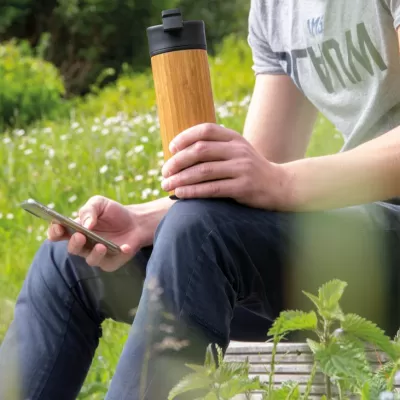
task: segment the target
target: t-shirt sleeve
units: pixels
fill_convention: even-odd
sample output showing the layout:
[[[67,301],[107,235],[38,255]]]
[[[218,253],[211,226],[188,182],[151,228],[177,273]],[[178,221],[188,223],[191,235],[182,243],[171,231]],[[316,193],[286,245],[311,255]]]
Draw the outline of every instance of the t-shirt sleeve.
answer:
[[[394,28],[397,30],[399,28],[400,24],[400,0],[386,0],[387,3],[389,7],[394,20]]]
[[[256,74],[285,74],[280,64],[277,56],[271,49],[266,39],[263,28],[263,23],[266,23],[267,19],[266,11],[262,6],[262,0],[251,0],[251,4],[249,16],[249,23],[248,42],[252,50],[253,62],[253,69]]]

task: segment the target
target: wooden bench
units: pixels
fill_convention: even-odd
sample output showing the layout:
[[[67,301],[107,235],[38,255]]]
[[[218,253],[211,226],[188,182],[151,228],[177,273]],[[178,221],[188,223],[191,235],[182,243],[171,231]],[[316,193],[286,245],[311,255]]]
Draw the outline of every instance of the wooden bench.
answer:
[[[292,381],[300,382],[299,388],[303,394],[313,365],[313,356],[307,344],[293,343],[282,343],[278,345],[277,354],[275,360],[275,375],[274,384],[278,386],[283,382]],[[272,343],[248,343],[232,342],[227,350],[225,358],[226,361],[245,362],[248,357],[250,366],[250,377],[260,376],[261,381],[268,382],[272,355]],[[313,384],[311,392],[310,399],[320,399],[325,392],[324,378],[321,372],[317,372]],[[373,369],[379,366],[378,354],[372,349],[366,353]],[[257,400],[261,399],[261,394],[254,393],[252,399]],[[379,355],[381,361],[385,360],[384,355]]]

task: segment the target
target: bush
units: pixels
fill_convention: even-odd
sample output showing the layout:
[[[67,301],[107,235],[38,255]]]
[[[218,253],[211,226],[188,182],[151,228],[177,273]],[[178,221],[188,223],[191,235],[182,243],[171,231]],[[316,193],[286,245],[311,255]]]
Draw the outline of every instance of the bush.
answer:
[[[51,64],[39,58],[32,57],[29,53],[29,49],[18,46],[12,42],[0,45],[0,127],[3,125],[24,125],[44,117],[52,118],[59,112],[63,102],[64,86],[57,69]]]
[[[44,51],[45,59],[57,66],[65,80],[66,89],[69,94],[86,94],[92,84],[96,81],[103,70],[110,68],[115,69],[115,74],[106,78],[104,84],[114,81],[119,74],[124,63],[129,63],[138,73],[148,67],[150,63],[146,33],[146,28],[152,25],[161,23],[161,11],[168,8],[181,7],[185,19],[203,19],[206,24],[207,35],[210,53],[214,54],[215,47],[227,34],[234,33],[242,36],[247,34],[247,21],[249,2],[238,0],[228,2],[221,0],[208,0],[204,3],[196,0],[155,0],[151,1],[137,0],[14,0],[12,5],[0,6],[0,41],[15,37],[26,39],[36,48],[43,40],[43,35],[47,35],[48,39]]]

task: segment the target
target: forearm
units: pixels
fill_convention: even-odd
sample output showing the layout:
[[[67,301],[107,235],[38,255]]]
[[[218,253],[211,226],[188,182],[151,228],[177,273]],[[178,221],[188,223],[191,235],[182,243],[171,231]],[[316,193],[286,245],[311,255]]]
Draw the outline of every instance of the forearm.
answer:
[[[286,198],[291,200],[282,201],[282,209],[293,211],[310,211],[336,208],[388,199],[393,197],[400,196],[400,126],[393,130],[350,151],[327,156],[298,160],[284,165],[288,178],[288,192]]]

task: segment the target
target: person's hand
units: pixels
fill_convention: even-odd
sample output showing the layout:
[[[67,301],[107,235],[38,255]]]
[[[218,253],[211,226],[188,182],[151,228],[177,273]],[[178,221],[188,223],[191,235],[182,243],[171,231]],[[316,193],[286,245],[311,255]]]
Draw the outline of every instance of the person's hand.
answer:
[[[207,123],[195,126],[181,133],[171,141],[170,150],[173,155],[164,165],[162,171],[164,179],[162,183],[163,190],[168,191],[175,190],[175,194],[179,199],[200,198],[231,198],[243,204],[256,208],[279,209],[284,199],[288,181],[288,177],[281,165],[270,162],[264,157],[243,137],[239,133],[216,124]]]
[[[85,258],[88,265],[95,266],[107,271],[114,271],[123,265],[137,253],[143,244],[143,233],[140,229],[133,213],[122,205],[114,201],[101,196],[94,196],[88,200],[86,204],[79,210],[79,217],[74,220],[108,240],[120,246],[121,253],[117,255],[109,255],[105,246],[98,243],[91,249],[85,248],[86,238],[83,234],[76,232],[71,237],[61,225],[54,223],[51,224],[48,230],[48,238],[53,241],[68,240],[68,252]]]

